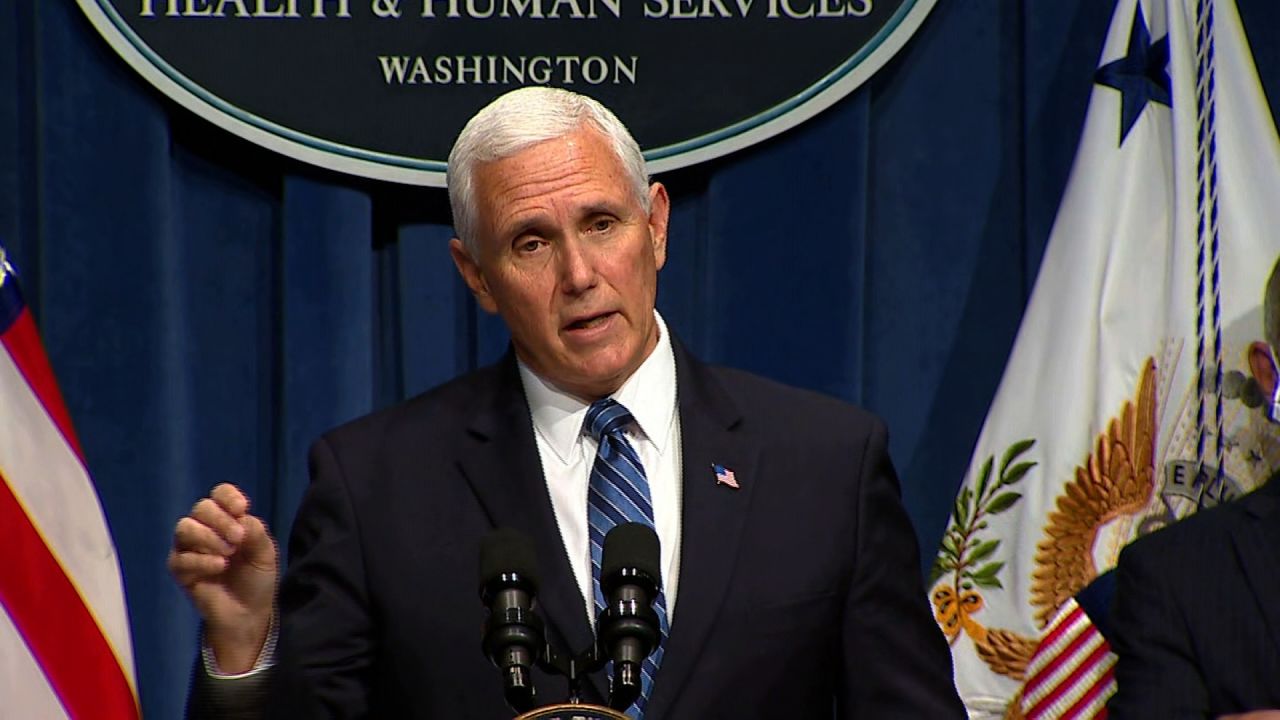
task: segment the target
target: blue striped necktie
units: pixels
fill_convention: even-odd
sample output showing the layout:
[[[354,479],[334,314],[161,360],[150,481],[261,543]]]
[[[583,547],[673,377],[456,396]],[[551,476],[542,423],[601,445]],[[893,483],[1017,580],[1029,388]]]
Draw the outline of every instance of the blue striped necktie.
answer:
[[[595,606],[598,614],[606,607],[599,580],[604,536],[616,525],[628,522],[640,522],[654,527],[654,515],[649,487],[643,467],[635,450],[625,437],[623,429],[635,420],[626,408],[610,397],[592,403],[586,415],[584,430],[599,441],[597,455],[591,471],[587,504]],[[663,655],[663,648],[669,629],[664,592],[660,592],[654,606],[659,619],[662,640],[659,645],[644,663],[642,669],[642,693],[627,712],[632,718],[643,718],[644,708],[651,693],[652,684]]]

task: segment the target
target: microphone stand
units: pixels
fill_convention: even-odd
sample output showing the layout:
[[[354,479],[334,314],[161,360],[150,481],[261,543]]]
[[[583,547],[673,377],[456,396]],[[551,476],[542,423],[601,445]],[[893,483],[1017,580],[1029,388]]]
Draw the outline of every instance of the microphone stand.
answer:
[[[569,681],[567,702],[534,709],[517,716],[516,720],[610,720],[628,720],[625,714],[607,707],[581,702],[582,680],[590,674],[604,668],[609,658],[596,641],[589,649],[575,655],[561,653],[547,641],[537,660],[539,667],[546,672],[563,676]]]
[[[597,619],[597,634],[590,647],[578,654],[561,653],[549,642],[533,606],[532,557],[520,557],[518,549],[529,544],[518,533],[497,531],[486,538],[481,561],[482,599],[490,609],[482,645],[486,655],[504,671],[504,694],[520,720],[627,720],[623,711],[642,694],[641,666],[660,642],[659,618],[653,604],[660,592],[658,539],[653,528],[637,523],[622,523],[606,535],[601,572],[602,589],[608,603]],[[564,676],[568,682],[568,703],[531,709],[537,695],[528,669],[532,663],[547,673]],[[611,708],[581,703],[583,677],[604,668],[612,658],[614,664],[609,697]],[[516,565],[522,572],[504,570],[504,563],[515,562],[501,554],[505,552],[524,565]],[[496,589],[499,594],[496,599],[490,595]]]
[[[605,666],[607,659],[596,644],[587,650],[575,656],[570,656],[560,652],[547,642],[538,660],[539,666],[546,672],[564,676],[568,682],[567,704],[576,705],[581,704],[581,690],[583,678]]]

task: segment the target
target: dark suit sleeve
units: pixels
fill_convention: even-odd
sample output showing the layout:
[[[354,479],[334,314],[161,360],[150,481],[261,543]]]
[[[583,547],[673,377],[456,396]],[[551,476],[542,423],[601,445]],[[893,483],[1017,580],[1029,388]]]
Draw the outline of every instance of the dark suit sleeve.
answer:
[[[914,532],[901,501],[898,481],[888,458],[884,425],[876,420],[867,439],[857,494],[855,569],[846,600],[843,625],[842,674],[837,707],[838,718],[882,718],[934,720],[966,717],[955,689],[950,654],[942,634],[931,616],[922,583],[918,547]]]
[[[373,628],[365,575],[361,535],[344,470],[329,441],[322,437],[310,450],[311,483],[299,509],[290,540],[289,568],[282,581],[279,598],[281,629],[269,717],[356,718],[369,716],[373,710],[369,705],[375,651]]]
[[[186,720],[263,720],[267,689],[274,669],[268,668],[247,677],[231,679],[211,677],[206,671],[201,659],[198,654],[193,667],[191,684],[186,710]]]
[[[1117,569],[1117,585],[1113,615],[1111,644],[1118,657],[1115,673],[1118,690],[1108,703],[1109,717],[1115,720],[1138,718],[1158,718],[1172,720],[1208,717],[1210,709],[1207,687],[1196,662],[1186,620],[1176,604],[1176,593],[1162,578],[1177,572],[1175,567],[1160,568],[1177,561],[1177,554],[1160,552],[1164,547],[1140,541],[1122,551]]]

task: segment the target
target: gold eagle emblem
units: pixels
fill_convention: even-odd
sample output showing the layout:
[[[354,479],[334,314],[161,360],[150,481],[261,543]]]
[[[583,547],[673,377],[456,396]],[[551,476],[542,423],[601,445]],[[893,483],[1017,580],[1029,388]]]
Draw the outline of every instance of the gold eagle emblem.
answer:
[[[1045,538],[1037,546],[1031,596],[1039,625],[1043,628],[1067,598],[1072,597],[1098,575],[1092,555],[1099,531],[1108,521],[1143,510],[1154,492],[1154,447],[1156,424],[1156,370],[1153,358],[1144,363],[1135,398],[1127,400],[1094,443],[1092,451],[1057,498],[1045,529]],[[961,632],[972,638],[977,654],[994,672],[1021,681],[1039,640],[1004,629],[985,627],[973,617],[985,606],[981,588],[1003,588],[997,576],[1005,563],[992,560],[1001,539],[982,540],[980,535],[987,527],[986,518],[1010,509],[1022,496],[1010,490],[1037,463],[1029,461],[1013,462],[1034,446],[1034,439],[1017,442],[1005,451],[998,475],[992,480],[994,456],[988,457],[980,470],[976,488],[965,487],[960,493],[931,574],[935,618],[953,645]]]
[[[1054,617],[1064,601],[1077,593],[1097,577],[1093,554],[1098,533],[1106,523],[1121,516],[1135,514],[1147,505],[1154,491],[1154,463],[1156,424],[1156,370],[1154,360],[1149,358],[1143,368],[1135,399],[1125,402],[1118,417],[1111,420],[1106,429],[1096,440],[1092,452],[1083,465],[1076,467],[1074,479],[1064,487],[1049,515],[1044,538],[1037,546],[1030,601],[1037,607],[1036,617],[1041,627]]]

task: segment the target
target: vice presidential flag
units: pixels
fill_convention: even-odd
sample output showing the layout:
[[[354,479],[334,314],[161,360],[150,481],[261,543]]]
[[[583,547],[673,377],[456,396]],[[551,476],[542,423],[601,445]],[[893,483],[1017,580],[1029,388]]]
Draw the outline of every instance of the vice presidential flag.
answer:
[[[117,557],[92,481],[31,317],[24,304],[13,270],[0,248],[0,428],[0,622],[0,716],[25,719],[86,718],[110,720],[136,720],[139,716],[130,636]]]
[[[982,431],[935,563],[930,592],[937,619],[952,644],[958,687],[972,717],[1098,717],[1111,690],[1110,654],[1072,598],[1114,562],[1125,543],[1194,511],[1250,490],[1280,466],[1280,444],[1263,415],[1244,355],[1251,342],[1263,339],[1261,311],[1265,281],[1280,252],[1280,150],[1237,11],[1230,0],[1118,0],[1097,67],[1082,137],[1027,312]],[[1050,635],[1030,678],[1028,667],[1047,630]]]

